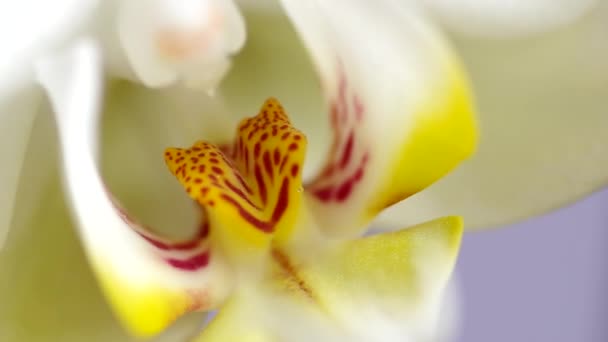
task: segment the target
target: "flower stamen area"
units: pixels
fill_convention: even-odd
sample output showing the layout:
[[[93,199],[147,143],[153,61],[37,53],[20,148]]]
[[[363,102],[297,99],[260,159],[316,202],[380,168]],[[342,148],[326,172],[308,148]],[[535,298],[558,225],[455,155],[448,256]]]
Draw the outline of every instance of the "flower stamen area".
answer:
[[[191,148],[168,148],[165,153],[166,164],[188,193],[204,210],[210,223],[210,237],[230,253],[237,254],[241,251],[261,248],[267,250],[279,230],[283,236],[293,230],[300,206],[302,181],[301,172],[307,143],[304,135],[292,126],[280,103],[272,98],[266,101],[257,116],[243,120],[238,127],[235,141],[230,148],[198,140]]]

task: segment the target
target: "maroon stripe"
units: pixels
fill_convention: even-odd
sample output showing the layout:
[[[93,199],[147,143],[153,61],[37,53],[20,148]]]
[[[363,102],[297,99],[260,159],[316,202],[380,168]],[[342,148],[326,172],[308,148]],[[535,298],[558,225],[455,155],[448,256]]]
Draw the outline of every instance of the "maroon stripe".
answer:
[[[274,224],[273,223],[260,220],[254,216],[248,211],[243,208],[235,199],[225,194],[222,194],[221,197],[227,202],[235,207],[242,218],[260,230],[264,232],[272,232],[274,228]]]
[[[267,191],[259,165],[256,163],[255,165],[254,172],[256,180],[259,190],[262,203],[264,206],[267,202]]]
[[[196,248],[200,243],[203,240],[208,236],[209,230],[209,222],[204,222],[199,228],[196,236],[192,239],[173,243],[169,243],[158,240],[151,237],[147,236],[140,232],[135,232],[155,247],[159,249],[168,251],[171,250],[178,250],[182,251]]]
[[[283,179],[283,181],[279,193],[278,199],[272,215],[272,222],[276,223],[280,220],[287,208],[289,201],[289,195],[288,193],[289,181],[287,177]]]
[[[271,183],[272,182],[274,177],[272,163],[269,151],[265,151],[263,154],[263,162],[266,173],[269,175],[270,179]]]
[[[332,187],[326,187],[313,191],[313,195],[323,202],[327,202],[330,201],[334,190]]]
[[[285,155],[283,159],[279,168],[279,173],[282,173],[284,168],[286,164],[288,159],[288,155]]]
[[[227,180],[225,180],[225,183],[228,188],[253,207],[259,210],[260,208],[253,203],[245,194],[242,190],[238,189],[237,187]]]
[[[242,177],[238,172],[236,172],[234,173],[242,187],[244,188],[247,193],[252,194],[254,193],[252,191]]]
[[[275,148],[273,158],[274,156],[274,164],[277,165],[279,164],[281,158],[281,154],[278,148]]]
[[[354,140],[354,133],[352,130],[349,135],[346,143],[344,149],[341,160],[340,161],[339,167],[343,169],[347,166],[351,159],[353,150]]]
[[[136,231],[136,233],[142,237],[144,239],[155,247],[162,250],[169,250],[172,248],[167,243],[157,240],[147,236],[142,233]]]
[[[170,258],[165,260],[171,265],[176,268],[187,271],[195,271],[208,265],[210,260],[210,254],[208,249],[202,252],[191,257],[186,259],[182,259]]]

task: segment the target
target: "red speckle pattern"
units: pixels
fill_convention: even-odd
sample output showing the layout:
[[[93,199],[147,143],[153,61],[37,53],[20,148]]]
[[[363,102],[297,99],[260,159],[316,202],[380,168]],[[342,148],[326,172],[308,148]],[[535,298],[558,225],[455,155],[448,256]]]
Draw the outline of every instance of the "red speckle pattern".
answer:
[[[122,218],[159,258],[172,267],[184,271],[193,272],[204,268],[211,262],[211,251],[209,247],[209,238],[212,231],[210,216],[214,214],[218,208],[232,208],[244,224],[265,233],[271,233],[279,225],[296,196],[300,196],[298,190],[301,186],[301,167],[304,159],[306,140],[302,133],[292,127],[280,103],[274,99],[269,99],[264,104],[258,116],[244,120],[239,126],[234,144],[217,146],[202,141],[195,143],[190,149],[173,148],[165,150],[164,157],[169,168],[184,187],[187,193],[201,205],[206,215],[193,238],[182,241],[174,241],[160,237],[131,218],[116,201],[112,199],[117,211]]]
[[[330,114],[330,123],[334,132],[334,139],[328,160],[324,168],[312,183],[307,185],[307,190],[318,200],[326,203],[333,202],[338,203],[347,201],[355,190],[357,185],[364,179],[368,162],[371,156],[364,137],[361,133],[364,120],[366,108],[359,95],[349,85],[345,74],[341,71],[335,98],[331,101]]]
[[[214,214],[214,207],[231,208],[244,223],[264,233],[273,232],[282,219],[294,196],[298,195],[297,190],[301,185],[300,170],[305,153],[306,141],[302,133],[292,127],[280,103],[274,99],[270,99],[265,102],[257,116],[243,120],[239,126],[234,144],[230,147],[220,147],[201,141],[197,142],[190,149],[170,148],[165,153],[165,160],[170,170],[187,190],[191,197],[208,210],[209,214]],[[188,157],[201,150],[196,158]]]

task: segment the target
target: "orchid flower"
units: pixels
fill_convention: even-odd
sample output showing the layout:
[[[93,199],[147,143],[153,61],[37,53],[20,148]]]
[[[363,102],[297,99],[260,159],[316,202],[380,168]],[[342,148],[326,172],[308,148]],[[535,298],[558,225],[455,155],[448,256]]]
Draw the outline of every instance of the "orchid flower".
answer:
[[[20,69],[7,62],[8,72],[25,75],[22,82],[2,83],[12,108],[39,115],[5,115],[1,118],[33,134],[24,160],[25,141],[15,129],[7,138],[22,144],[4,144],[8,156],[17,156],[7,171],[6,215],[18,229],[12,229],[0,262],[3,304],[0,310],[0,336],[5,340],[126,340],[98,292],[64,214],[62,197],[40,174],[53,174],[52,159],[54,142],[48,109],[35,82],[43,85],[51,102],[58,131],[66,191],[86,253],[114,312],[134,335],[155,335],[184,312],[219,308],[219,314],[202,333],[199,340],[341,339],[418,339],[432,337],[438,302],[454,262],[462,227],[459,218],[447,217],[402,231],[361,238],[374,216],[385,208],[423,189],[455,166],[472,151],[476,136],[467,84],[458,61],[442,39],[414,9],[390,1],[378,6],[357,2],[324,4],[283,1],[284,13],[266,4],[242,2],[247,25],[248,46],[231,60],[244,42],[244,28],[237,8],[230,2],[190,2],[184,8],[167,1],[94,4],[82,1],[61,14],[82,19],[52,30],[42,27],[11,61],[34,61]],[[504,196],[503,186],[476,185],[475,171],[457,185],[477,190],[445,196],[443,182],[405,202],[425,204],[404,220],[393,213],[411,209],[398,204],[384,219],[394,229],[459,208],[477,225],[500,222],[552,206],[597,187],[604,177],[581,166],[586,184],[536,198],[527,212],[529,202],[510,204],[515,196]],[[251,137],[237,134],[234,146],[229,143],[237,117],[250,116],[267,96],[279,97],[291,115],[290,119],[274,99],[265,104],[260,115],[242,123],[260,127]],[[581,153],[603,136],[585,133],[583,143],[572,145],[565,163],[606,160]],[[188,340],[182,335],[196,332],[200,316],[188,315],[159,339]],[[271,126],[261,129],[271,107],[292,137],[279,141]],[[175,231],[194,222],[202,207],[203,213],[190,237],[154,233],[166,226]],[[184,189],[162,171],[163,147],[188,145],[201,138],[205,140],[188,149],[169,149],[165,161]],[[210,151],[186,169],[174,161],[207,146]],[[229,20],[200,28],[198,14],[223,13]],[[258,165],[261,182],[244,155],[255,156],[257,143],[266,132],[269,137],[259,143]],[[589,127],[601,128],[605,118],[598,116],[596,121],[581,121],[575,132],[589,133]],[[523,174],[537,174],[538,163],[517,164]],[[547,185],[563,179],[563,174],[541,172]],[[18,175],[21,180],[15,214],[10,216]],[[321,81],[320,90],[306,56],[308,50]],[[494,207],[486,198],[496,198],[510,205]],[[522,189],[539,180],[535,177],[518,184]],[[177,83],[202,88],[203,92],[180,88]],[[200,207],[188,207],[187,191]],[[32,195],[40,199],[40,209],[31,204]],[[493,209],[477,216],[474,208]],[[211,4],[220,12],[201,11]],[[539,149],[559,141],[550,138]],[[100,164],[100,136],[104,136]],[[203,39],[211,44],[189,44]],[[205,94],[219,86],[215,96]],[[289,17],[300,38],[290,28]]]

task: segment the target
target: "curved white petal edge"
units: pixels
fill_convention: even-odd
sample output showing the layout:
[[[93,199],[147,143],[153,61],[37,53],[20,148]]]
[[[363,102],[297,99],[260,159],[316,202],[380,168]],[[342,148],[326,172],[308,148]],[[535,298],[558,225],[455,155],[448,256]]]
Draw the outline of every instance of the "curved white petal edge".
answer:
[[[117,248],[131,240],[128,236],[117,236],[118,229],[95,230],[91,227],[121,227],[126,225],[117,214],[106,194],[106,190],[96,169],[96,162],[98,155],[98,143],[96,126],[99,113],[102,93],[102,73],[100,55],[94,41],[82,40],[64,55],[52,56],[37,64],[37,75],[40,82],[47,91],[54,111],[59,132],[64,170],[64,180],[72,208],[80,224],[82,236],[86,244],[113,244]],[[127,271],[133,258],[121,255],[122,263]],[[136,267],[130,271],[137,271]]]
[[[31,64],[36,57],[69,38],[89,19],[91,14],[98,4],[99,0],[63,0],[50,2],[33,0],[3,2],[0,6],[0,20],[2,27],[0,34],[0,45],[3,53],[0,57],[0,96],[4,97],[7,93],[19,88],[19,86],[32,81]]]
[[[447,27],[452,30],[461,32],[472,36],[487,37],[510,37],[530,35],[559,28],[570,24],[583,16],[596,4],[598,0],[465,0],[422,0],[423,4]]]
[[[19,182],[22,163],[29,139],[30,130],[40,103],[40,93],[33,81],[32,63],[44,52],[71,37],[86,20],[98,4],[98,0],[67,0],[48,2],[27,0],[16,2],[10,2],[0,5],[0,20],[3,28],[0,32],[0,44],[3,48],[0,58],[0,134],[4,142],[0,150],[5,159],[0,175],[0,182],[2,190],[0,197],[0,250],[8,234],[13,216],[14,203]]]
[[[37,65],[37,75],[40,82],[47,91],[54,111],[59,132],[64,171],[64,185],[89,259],[109,300],[114,304],[117,314],[130,323],[126,325],[134,335],[147,336],[157,333],[159,328],[175,319],[175,310],[185,310],[190,305],[184,296],[199,296],[198,288],[209,285],[218,297],[222,297],[230,291],[228,269],[219,258],[213,258],[207,267],[195,271],[187,272],[171,266],[152,244],[142,236],[143,232],[114,202],[112,196],[105,187],[97,166],[98,154],[98,126],[103,84],[100,52],[96,44],[89,40],[82,40],[64,54],[50,57]],[[177,251],[171,255],[178,257],[184,253]],[[139,319],[143,314],[150,317]]]

